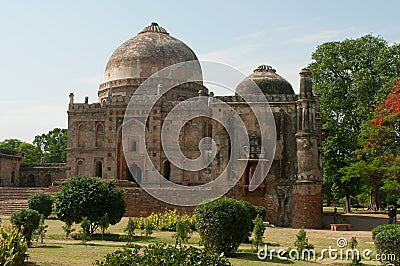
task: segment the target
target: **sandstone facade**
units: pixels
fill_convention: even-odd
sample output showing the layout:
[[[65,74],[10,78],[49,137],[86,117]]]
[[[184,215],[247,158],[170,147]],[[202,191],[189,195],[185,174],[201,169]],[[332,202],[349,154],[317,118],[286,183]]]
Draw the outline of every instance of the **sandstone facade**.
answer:
[[[99,101],[91,104],[87,98],[83,103],[76,103],[72,92],[68,109],[68,134],[66,176],[86,175],[100,177],[104,179],[115,180],[118,185],[127,189],[125,196],[128,208],[126,214],[132,216],[145,215],[168,208],[176,208],[182,211],[190,211],[194,207],[179,207],[164,203],[152,197],[135,183],[143,181],[150,182],[147,155],[156,169],[168,180],[186,186],[200,185],[211,181],[227,167],[231,154],[235,160],[246,163],[245,173],[239,177],[239,181],[226,195],[233,198],[247,200],[256,205],[261,205],[267,208],[267,220],[279,226],[318,228],[322,226],[322,178],[320,141],[321,131],[318,96],[313,94],[310,73],[306,68],[300,71],[300,94],[296,95],[291,86],[284,78],[280,77],[272,67],[261,65],[236,88],[236,95],[228,96],[215,96],[200,82],[182,84],[169,91],[156,103],[147,117],[141,113],[153,96],[159,94],[161,77],[154,78],[150,81],[148,91],[136,104],[137,109],[131,110],[137,120],[142,121],[147,130],[146,136],[133,132],[125,146],[130,148],[124,153],[122,133],[125,112],[131,97],[142,83],[153,74],[165,67],[173,64],[198,59],[192,50],[179,40],[170,36],[163,28],[154,23],[119,47],[111,57],[106,67],[104,83],[100,85],[98,93]],[[200,140],[206,137],[212,138],[217,145],[217,152],[214,160],[206,167],[198,171],[186,171],[170,163],[165,153],[169,146],[161,145],[161,127],[168,125],[173,127],[175,122],[167,119],[168,113],[182,101],[197,97],[208,100],[203,105],[194,105],[187,112],[200,112],[195,108],[205,108],[211,117],[189,120],[179,134],[179,144],[183,154],[192,160],[200,155],[199,144]],[[261,131],[256,125],[254,115],[241,95],[251,95],[252,91],[249,80],[257,84],[269,102],[275,122],[276,132],[276,149],[271,163],[265,160],[264,148],[259,142]],[[251,145],[238,150],[231,150],[232,145],[225,129],[211,118],[218,116],[227,121],[231,121],[229,112],[221,112],[220,102],[228,104],[238,114],[245,124]],[[250,177],[263,176],[263,164],[272,163],[270,168],[262,184],[255,191],[248,191]],[[184,75],[201,76],[201,66]],[[228,178],[234,178],[234,172],[228,171]],[[259,163],[262,167],[260,171],[254,171]],[[174,80],[186,78],[181,76],[173,76]],[[154,186],[162,189],[163,183],[158,183]],[[129,156],[129,166],[125,156]],[[178,190],[175,197],[180,197]]]
[[[23,162],[23,153],[17,151],[6,149],[0,148],[0,186],[18,186],[20,182],[20,167]]]

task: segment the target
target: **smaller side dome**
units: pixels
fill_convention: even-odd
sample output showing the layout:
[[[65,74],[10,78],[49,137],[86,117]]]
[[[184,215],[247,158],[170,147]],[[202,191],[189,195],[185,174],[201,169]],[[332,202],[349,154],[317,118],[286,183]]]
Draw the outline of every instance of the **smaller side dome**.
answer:
[[[255,88],[254,83],[260,88],[263,94],[268,95],[290,94],[294,94],[294,91],[290,83],[285,79],[276,73],[275,69],[268,65],[261,65],[253,71],[253,73],[246,78],[238,85],[236,89],[236,93],[240,95],[244,95],[257,94],[257,88]]]

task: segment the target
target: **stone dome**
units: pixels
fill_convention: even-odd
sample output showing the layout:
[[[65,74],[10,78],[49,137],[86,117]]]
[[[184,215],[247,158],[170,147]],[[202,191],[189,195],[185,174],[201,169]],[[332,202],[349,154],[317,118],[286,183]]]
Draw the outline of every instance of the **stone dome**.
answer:
[[[276,73],[276,70],[269,66],[265,65],[261,65],[256,69],[255,69],[251,75],[250,75],[239,84],[236,89],[236,93],[240,95],[245,95],[256,94],[258,90],[255,89],[254,83],[258,86],[265,95],[293,94],[295,93],[290,83],[285,79]]]
[[[139,34],[125,42],[114,51],[109,60],[106,66],[104,78],[104,82],[125,79],[143,79],[147,78],[158,71],[164,68],[177,63],[194,60],[197,60],[195,53],[183,42],[171,36],[164,28],[153,22],[152,24],[144,28]],[[202,71],[199,63],[197,71]]]

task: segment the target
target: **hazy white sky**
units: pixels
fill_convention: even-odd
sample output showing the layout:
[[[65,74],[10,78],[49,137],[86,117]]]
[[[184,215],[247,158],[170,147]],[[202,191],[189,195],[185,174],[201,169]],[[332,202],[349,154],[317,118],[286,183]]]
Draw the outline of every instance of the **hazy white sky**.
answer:
[[[1,35],[0,56],[1,95],[0,100],[0,141],[9,138],[18,138],[31,143],[35,135],[45,133],[57,126],[66,128],[68,94],[74,91],[76,101],[81,102],[89,95],[90,102],[97,101],[97,89],[103,78],[103,72],[109,57],[117,47],[153,21],[157,22],[171,34],[189,45],[201,60],[212,60],[231,65],[248,74],[260,64],[272,65],[280,75],[286,78],[298,92],[298,71],[311,62],[311,55],[317,45],[329,41],[339,41],[348,38],[356,38],[369,33],[381,36],[390,43],[400,42],[399,18],[400,0],[375,1],[363,0],[356,1],[346,0],[326,1],[318,0],[268,1],[171,1],[43,1],[1,1],[0,30]]]

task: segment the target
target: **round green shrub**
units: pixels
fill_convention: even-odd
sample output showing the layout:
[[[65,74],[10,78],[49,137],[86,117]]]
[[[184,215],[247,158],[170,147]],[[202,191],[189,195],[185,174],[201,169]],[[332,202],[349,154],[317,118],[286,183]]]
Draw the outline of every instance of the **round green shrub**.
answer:
[[[385,265],[395,265],[400,266],[400,225],[391,224],[393,225],[380,226],[379,228],[375,227],[373,231],[373,235],[374,243],[376,248],[377,254],[380,254],[382,259],[381,262]],[[391,257],[387,256],[390,255]]]
[[[195,210],[196,224],[198,231],[204,245],[208,249],[218,253],[223,253],[228,256],[231,255],[248,236],[251,231],[252,225],[252,221],[248,209],[248,205],[242,202],[229,198],[223,197],[221,198],[198,205]]]
[[[111,254],[107,254],[104,261],[96,261],[96,265],[115,266],[147,265],[167,266],[174,265],[192,265],[207,266],[211,265],[216,266],[229,266],[231,264],[226,258],[214,253],[209,252],[205,250],[192,247],[185,247],[185,246],[177,248],[173,246],[164,244],[156,243],[158,244],[151,244],[146,247],[133,245],[131,249],[118,250]]]
[[[51,213],[52,212],[53,198],[51,195],[42,193],[32,194],[28,199],[28,208],[39,212],[39,214],[43,214],[46,219]]]
[[[40,215],[36,210],[24,209],[25,210],[21,210],[14,212],[11,216],[10,221],[13,226],[23,234],[25,238],[28,245],[29,246],[31,246],[31,241],[33,232],[38,229],[41,216]]]
[[[377,234],[383,231],[384,231],[395,228],[399,227],[399,225],[395,224],[381,224],[383,225],[379,225],[372,229],[372,239],[375,240]]]

